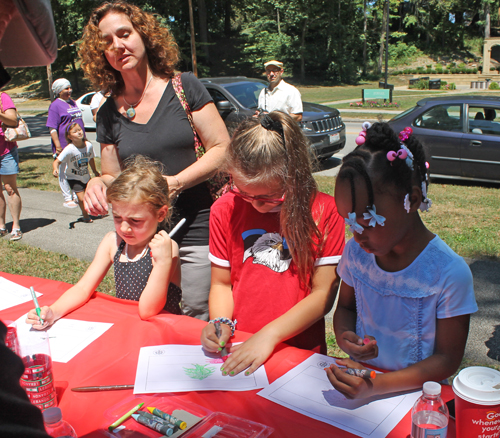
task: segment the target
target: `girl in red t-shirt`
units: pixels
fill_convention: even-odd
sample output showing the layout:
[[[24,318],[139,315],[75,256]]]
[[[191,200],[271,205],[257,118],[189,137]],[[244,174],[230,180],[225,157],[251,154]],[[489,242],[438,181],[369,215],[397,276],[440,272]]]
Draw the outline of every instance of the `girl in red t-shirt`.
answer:
[[[337,211],[333,197],[319,192],[313,176],[308,142],[296,122],[289,116],[280,112],[247,119],[239,126],[227,151],[227,168],[232,178],[230,193],[223,196],[212,206],[210,218],[210,233],[211,287],[209,299],[210,323],[202,330],[201,341],[205,349],[212,352],[222,351],[236,328],[255,334],[244,343],[229,348],[231,354],[221,369],[224,375],[234,375],[246,369],[247,376],[265,362],[279,343],[285,341],[297,347],[326,353],[324,317],[333,306],[339,282],[336,270],[344,245],[344,225]],[[220,324],[220,338],[216,333],[215,322]]]

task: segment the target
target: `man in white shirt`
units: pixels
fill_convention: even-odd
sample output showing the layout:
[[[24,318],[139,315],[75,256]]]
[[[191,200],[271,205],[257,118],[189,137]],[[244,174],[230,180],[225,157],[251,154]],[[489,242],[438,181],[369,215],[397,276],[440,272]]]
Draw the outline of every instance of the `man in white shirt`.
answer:
[[[267,78],[269,82],[269,86],[261,90],[258,101],[258,108],[262,111],[266,112],[277,111],[281,111],[287,113],[299,123],[302,119],[303,107],[300,93],[297,88],[285,82],[281,77],[284,72],[283,63],[275,60],[272,60],[264,64],[266,71]]]
[[[102,91],[96,92],[92,98],[90,105],[90,109],[92,113],[94,122],[96,122],[96,115],[98,111],[98,110],[106,100],[107,94],[105,91],[101,90]]]

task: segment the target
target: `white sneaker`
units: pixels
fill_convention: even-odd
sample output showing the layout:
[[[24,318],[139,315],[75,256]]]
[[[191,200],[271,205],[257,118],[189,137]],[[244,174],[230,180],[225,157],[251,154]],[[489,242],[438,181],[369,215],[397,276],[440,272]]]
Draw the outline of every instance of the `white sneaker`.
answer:
[[[63,206],[67,208],[75,208],[79,206],[72,200],[69,201],[67,201],[63,203]]]

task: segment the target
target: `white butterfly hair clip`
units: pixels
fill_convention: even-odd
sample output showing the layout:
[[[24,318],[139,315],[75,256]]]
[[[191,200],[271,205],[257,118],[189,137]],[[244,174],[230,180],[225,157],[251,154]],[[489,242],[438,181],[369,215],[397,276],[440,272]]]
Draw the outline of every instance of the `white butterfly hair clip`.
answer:
[[[369,226],[375,227],[377,224],[381,226],[385,225],[386,218],[380,215],[376,214],[376,206],[372,204],[372,208],[368,207],[367,209],[367,213],[363,213],[363,216],[365,220],[369,220]]]
[[[349,229],[352,233],[357,232],[358,234],[362,234],[363,232],[363,227],[359,224],[357,222],[356,213],[354,212],[350,212],[352,213],[348,213],[348,218],[345,218],[345,223],[350,227]]]

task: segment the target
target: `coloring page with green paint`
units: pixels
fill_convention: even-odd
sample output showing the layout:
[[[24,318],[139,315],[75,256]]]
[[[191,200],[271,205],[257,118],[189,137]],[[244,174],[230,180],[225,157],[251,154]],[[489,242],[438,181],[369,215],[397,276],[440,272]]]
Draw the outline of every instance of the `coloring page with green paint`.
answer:
[[[142,347],[140,351],[133,394],[194,391],[209,390],[245,391],[263,388],[269,384],[264,366],[259,367],[253,374],[246,376],[243,372],[235,376],[223,376],[220,368],[224,364],[219,354],[212,354],[205,351],[201,345],[179,345],[166,345]]]

